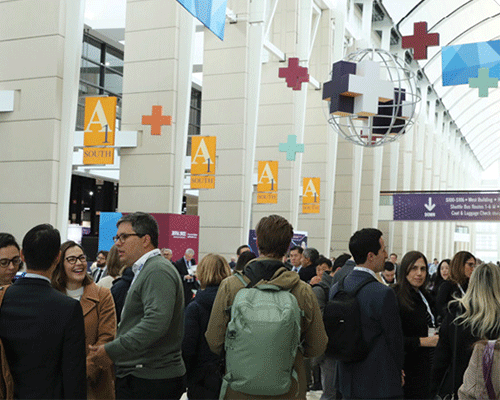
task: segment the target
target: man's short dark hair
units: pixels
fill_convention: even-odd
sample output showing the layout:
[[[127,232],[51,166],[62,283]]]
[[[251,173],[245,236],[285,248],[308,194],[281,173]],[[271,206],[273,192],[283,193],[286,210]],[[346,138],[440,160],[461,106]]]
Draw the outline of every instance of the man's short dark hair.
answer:
[[[386,261],[384,265],[384,270],[389,271],[393,271],[395,268],[394,264],[392,262],[388,261]]]
[[[319,257],[319,253],[317,249],[310,247],[309,247],[305,249],[303,253],[303,257],[310,260],[313,266],[314,265],[318,265],[317,260],[318,262]]]
[[[337,270],[337,268],[342,268],[345,264],[351,257],[351,255],[347,253],[344,253],[335,258],[333,265],[334,270]]]
[[[286,219],[278,215],[270,215],[270,216],[262,218],[256,226],[256,232],[258,248],[260,253],[275,258],[279,258],[285,255],[290,245],[291,240],[293,236],[293,227]]]
[[[0,233],[0,249],[3,248],[10,246],[13,246],[20,250],[20,248],[14,236],[8,233]]]
[[[61,240],[59,231],[49,224],[42,224],[34,227],[24,236],[22,244],[22,252],[28,269],[39,271],[48,271],[58,257],[61,244]]]
[[[393,256],[395,256],[397,258],[398,257],[396,253],[392,253],[391,252],[390,257]]]
[[[116,225],[118,228],[121,223],[127,222],[131,224],[134,231],[136,233],[141,237],[146,235],[150,236],[152,245],[156,248],[158,247],[159,228],[157,222],[150,214],[142,212],[137,212],[125,215],[119,219]]]
[[[292,250],[296,250],[300,253],[298,254],[303,254],[304,249],[300,246],[296,245],[290,248],[290,253]]]
[[[97,256],[99,256],[101,254],[107,259],[109,252],[110,251],[102,250],[98,252]]]
[[[349,242],[349,249],[357,265],[363,265],[367,260],[368,253],[373,252],[371,253],[377,254],[381,248],[380,241],[382,234],[380,230],[373,228],[364,228],[354,233]]]
[[[251,250],[250,246],[245,244],[243,245],[242,245],[238,247],[236,252],[237,256],[240,256],[242,252],[240,251],[246,248],[249,248],[247,249]]]
[[[327,264],[329,270],[331,270],[333,265],[331,260],[321,255],[318,259],[317,261],[317,265]]]

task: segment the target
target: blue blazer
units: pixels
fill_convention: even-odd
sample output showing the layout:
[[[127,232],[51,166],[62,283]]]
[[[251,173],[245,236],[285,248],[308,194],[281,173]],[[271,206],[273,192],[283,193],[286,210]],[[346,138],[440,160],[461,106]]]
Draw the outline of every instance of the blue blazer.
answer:
[[[357,295],[360,305],[362,329],[364,340],[371,344],[371,351],[363,361],[352,363],[345,363],[339,362],[339,389],[345,399],[380,399],[403,398],[402,379],[401,381],[404,357],[404,340],[396,295],[392,289],[377,281],[373,281],[362,288]],[[344,282],[345,291],[352,291],[369,277],[369,272],[354,270],[346,278]],[[331,288],[330,299],[336,292],[338,283]]]
[[[85,335],[83,313],[79,302],[54,289],[47,280],[35,278],[20,278],[6,290],[1,308],[0,317],[0,335],[6,350],[6,355],[14,381],[14,398],[21,399],[87,399],[87,393]]]

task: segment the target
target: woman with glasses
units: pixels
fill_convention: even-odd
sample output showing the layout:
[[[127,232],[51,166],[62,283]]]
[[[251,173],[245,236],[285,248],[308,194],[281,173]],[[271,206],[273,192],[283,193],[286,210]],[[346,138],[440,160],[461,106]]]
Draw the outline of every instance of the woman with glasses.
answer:
[[[436,308],[438,315],[438,323],[445,315],[447,306],[449,302],[457,298],[461,298],[467,290],[469,280],[476,264],[476,258],[469,252],[465,251],[457,252],[450,263],[450,279],[444,281],[439,287],[436,300]]]
[[[2,286],[11,284],[16,274],[19,270],[22,264],[22,261],[20,255],[20,248],[15,239],[11,234],[5,233],[0,233],[0,286]]]
[[[468,288],[464,296],[458,300],[452,301],[447,309],[445,318],[440,329],[439,339],[436,349],[434,363],[431,374],[431,392],[442,396],[456,394],[463,381],[466,385],[465,390],[469,391],[475,388],[479,388],[478,381],[471,382],[471,376],[466,376],[464,382],[464,374],[467,368],[473,352],[473,345],[480,340],[497,340],[500,336],[500,268],[492,263],[480,265],[472,271]],[[482,369],[474,376],[483,378]],[[498,381],[493,384],[498,390]]]
[[[114,303],[109,289],[97,286],[87,273],[87,264],[86,257],[81,246],[73,241],[67,241],[61,245],[61,257],[52,277],[52,285],[58,290],[79,301],[82,307],[84,316],[87,358],[89,351],[89,345],[100,345],[111,341],[115,338],[116,330],[116,317]],[[101,367],[94,364],[87,359],[87,391],[88,399],[115,399],[113,366]]]

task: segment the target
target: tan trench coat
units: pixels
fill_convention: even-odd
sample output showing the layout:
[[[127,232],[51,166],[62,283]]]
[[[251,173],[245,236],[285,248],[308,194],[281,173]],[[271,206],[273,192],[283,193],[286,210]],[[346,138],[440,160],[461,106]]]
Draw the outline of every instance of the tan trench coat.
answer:
[[[298,352],[294,364],[298,377],[299,389],[297,393],[297,383],[294,379],[289,392],[282,396],[252,396],[228,389],[225,398],[230,399],[306,399],[306,392],[307,386],[304,362],[304,357],[314,357],[321,356],[325,351],[328,339],[325,331],[319,306],[311,287],[300,279],[297,273],[289,271],[284,267],[280,267],[275,273],[269,282],[284,288],[291,288],[291,292],[297,299],[300,309],[304,311],[301,327],[301,334],[304,345],[304,353]],[[221,284],[213,306],[207,331],[205,335],[208,343],[212,351],[217,354],[221,354],[224,346],[226,328],[230,318],[225,311],[233,302],[237,292],[243,287],[242,282],[235,275],[224,280]],[[249,283],[249,278],[245,278]]]
[[[89,354],[89,345],[99,345],[107,343],[113,340],[116,335],[116,316],[114,302],[110,290],[99,286],[93,282],[84,288],[84,292],[80,301],[83,310],[85,329],[87,358]],[[88,399],[94,400],[101,399],[115,399],[114,378],[113,366],[104,367],[96,366],[87,359],[87,393]]]

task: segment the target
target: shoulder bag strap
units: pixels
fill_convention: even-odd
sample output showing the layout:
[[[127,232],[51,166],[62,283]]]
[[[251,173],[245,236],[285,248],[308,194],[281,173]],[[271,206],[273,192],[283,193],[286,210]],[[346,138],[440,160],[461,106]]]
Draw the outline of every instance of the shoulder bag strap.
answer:
[[[485,382],[485,386],[488,394],[488,398],[491,400],[496,400],[496,395],[493,386],[491,377],[491,373],[493,364],[494,353],[494,349],[496,341],[494,340],[489,340],[486,345],[483,354],[482,361],[482,365],[483,377]]]
[[[451,391],[452,399],[456,397],[455,393],[456,393],[455,387],[456,367],[457,347],[458,325],[458,321],[454,320],[454,330],[453,349],[452,370],[452,393]],[[457,310],[456,317],[458,317],[459,313]]]
[[[1,306],[1,305],[3,301],[4,295],[8,287],[10,287],[10,285],[5,285],[7,286],[0,286],[0,308]]]

